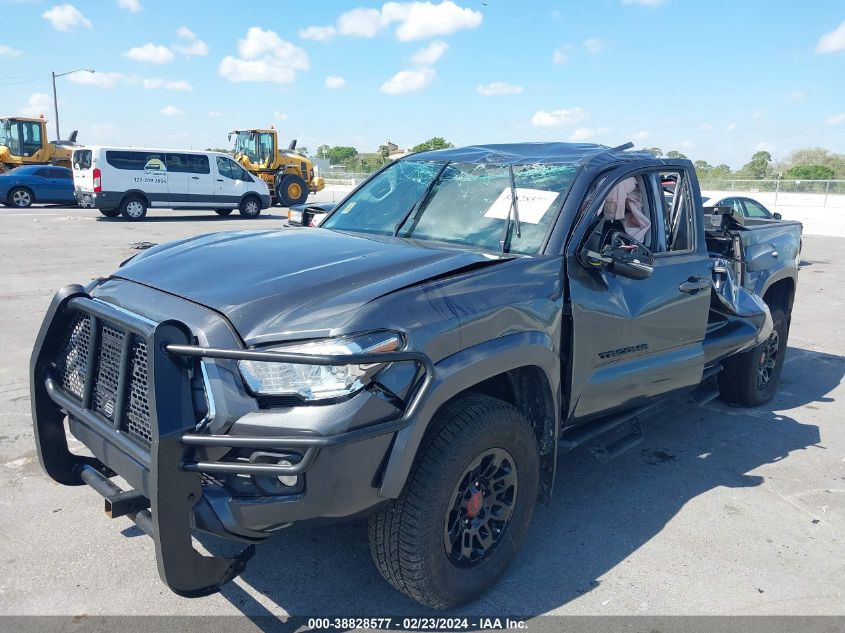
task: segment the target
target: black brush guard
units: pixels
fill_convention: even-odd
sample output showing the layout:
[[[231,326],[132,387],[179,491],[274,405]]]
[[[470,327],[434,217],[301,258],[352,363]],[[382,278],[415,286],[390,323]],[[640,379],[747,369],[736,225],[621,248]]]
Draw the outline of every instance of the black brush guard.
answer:
[[[203,496],[201,473],[237,473],[267,475],[299,475],[309,468],[321,448],[359,441],[400,430],[410,424],[435,376],[430,358],[419,352],[366,353],[337,356],[206,348],[191,345],[192,337],[187,327],[177,321],[154,323],[88,296],[82,286],[70,285],[56,293],[39,332],[31,359],[31,402],[35,437],[40,463],[50,477],[63,485],[89,485],[105,498],[105,509],[109,517],[128,516],[154,541],[159,575],[172,591],[187,598],[211,594],[241,573],[254,553],[254,545],[250,545],[233,559],[197,553],[192,544],[193,509]],[[401,418],[333,436],[249,437],[196,433],[187,359],[191,357],[268,361],[324,365],[411,362],[417,365],[416,385]],[[81,402],[65,393],[56,379],[53,364],[78,312],[86,313],[93,320],[91,330],[96,332],[96,319],[114,323],[147,342],[148,358],[147,386],[152,440],[148,449],[118,430],[122,412],[118,406],[113,422],[91,410],[92,388],[97,358],[95,350],[88,354],[85,387]],[[301,461],[289,466],[235,462],[205,462],[193,460],[194,446],[269,449],[291,449],[303,452]],[[119,459],[102,461],[95,457],[80,456],[70,453],[63,422],[66,413],[100,438]],[[149,472],[144,487],[148,491],[122,489],[109,479],[118,474],[130,479],[120,466],[130,462]],[[126,387],[125,356],[117,393]]]

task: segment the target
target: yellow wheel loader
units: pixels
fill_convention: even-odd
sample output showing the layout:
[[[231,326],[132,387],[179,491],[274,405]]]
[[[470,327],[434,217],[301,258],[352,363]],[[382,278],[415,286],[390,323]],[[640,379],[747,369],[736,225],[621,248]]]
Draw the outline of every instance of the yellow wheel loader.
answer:
[[[316,176],[312,160],[294,151],[296,146],[295,139],[285,151],[279,147],[277,130],[272,127],[268,129],[253,129],[235,130],[229,133],[230,143],[234,137],[234,158],[247,170],[260,178],[267,183],[273,203],[289,206],[306,202],[309,194],[324,189],[323,178]]]
[[[0,173],[22,165],[37,164],[52,164],[61,166],[70,167],[72,150],[75,145],[76,131],[73,132],[68,140],[47,142],[46,120],[42,117],[31,118],[7,116],[0,118]]]

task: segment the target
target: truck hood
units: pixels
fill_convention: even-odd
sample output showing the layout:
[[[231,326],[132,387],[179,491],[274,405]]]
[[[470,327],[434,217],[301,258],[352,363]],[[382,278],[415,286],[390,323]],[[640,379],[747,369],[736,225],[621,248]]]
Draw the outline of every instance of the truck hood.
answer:
[[[430,279],[501,261],[481,253],[440,248],[388,237],[368,236],[311,228],[217,233],[191,238],[154,247],[135,257],[118,270],[114,276],[161,290],[213,309],[227,317],[247,344],[292,338],[324,337],[343,325],[365,304],[389,293]]]

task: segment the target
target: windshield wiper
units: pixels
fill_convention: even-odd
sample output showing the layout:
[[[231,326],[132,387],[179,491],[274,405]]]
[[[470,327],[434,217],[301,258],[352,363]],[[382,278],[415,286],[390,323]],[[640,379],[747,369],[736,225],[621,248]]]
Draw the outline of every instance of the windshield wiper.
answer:
[[[507,219],[500,241],[501,253],[509,252],[511,238],[510,229],[514,221],[517,237],[521,237],[521,227],[520,223],[514,173],[512,165],[508,165],[509,173],[511,197],[511,204],[509,208]]]
[[[412,215],[414,216],[411,231],[415,228],[423,209],[435,186],[439,181],[441,176],[451,161],[446,161],[428,185],[420,197],[409,210],[395,226],[393,236],[396,237],[403,226]]]

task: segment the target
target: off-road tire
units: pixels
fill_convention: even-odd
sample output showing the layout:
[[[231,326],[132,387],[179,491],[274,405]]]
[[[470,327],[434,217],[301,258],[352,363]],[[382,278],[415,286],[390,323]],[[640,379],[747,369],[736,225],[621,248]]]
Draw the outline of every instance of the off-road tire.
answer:
[[[230,215],[233,211],[233,209],[215,209],[214,212],[220,216],[226,216]]]
[[[421,445],[407,482],[400,496],[370,518],[368,532],[371,555],[382,576],[397,589],[420,603],[433,608],[452,608],[478,597],[499,580],[520,545],[530,523],[537,498],[539,475],[539,457],[535,435],[530,423],[514,406],[494,398],[481,395],[471,395],[447,404],[437,414]],[[444,542],[444,527],[461,481],[475,459],[491,449],[503,449],[512,457],[518,480],[510,520],[484,558],[469,566],[460,566],[451,560]]]
[[[300,176],[296,174],[288,174],[276,180],[276,196],[282,206],[289,207],[293,205],[302,204],[306,202],[309,194],[308,186],[304,179]]]
[[[772,335],[765,341],[748,351],[728,358],[724,363],[724,370],[719,374],[718,383],[722,399],[729,403],[750,407],[759,406],[769,401],[774,395],[777,389],[786,353],[788,334],[788,321],[782,309],[770,307],[774,329]],[[777,348],[777,352],[766,380],[760,379],[761,370],[768,359],[767,350],[775,341]]]
[[[110,218],[116,218],[121,214],[120,210],[116,209],[98,209],[99,213],[104,216]]]
[[[126,196],[121,202],[119,206],[119,211],[122,217],[128,221],[132,222],[143,221],[147,213],[147,206],[145,200],[139,196]]]

